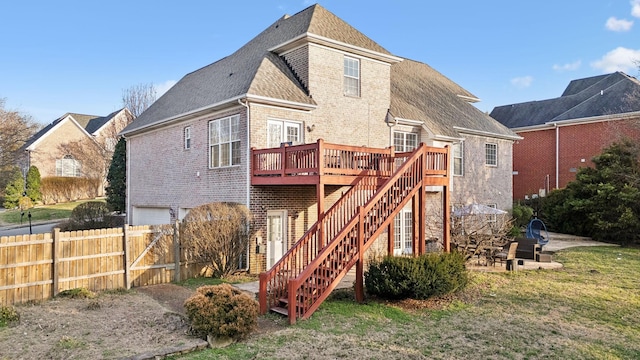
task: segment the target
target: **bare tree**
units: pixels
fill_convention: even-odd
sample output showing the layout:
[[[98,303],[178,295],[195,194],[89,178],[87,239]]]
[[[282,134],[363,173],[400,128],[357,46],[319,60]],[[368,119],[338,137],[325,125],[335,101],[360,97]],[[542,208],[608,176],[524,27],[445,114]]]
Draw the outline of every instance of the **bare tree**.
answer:
[[[150,106],[156,100],[157,92],[153,84],[151,83],[143,83],[141,84],[135,85],[123,90],[122,100],[123,106],[129,109],[133,115],[136,118]]]
[[[17,165],[22,156],[20,149],[33,134],[38,131],[39,125],[33,121],[31,117],[15,111],[10,111],[5,109],[5,99],[0,98],[0,196],[1,196],[10,177],[12,167]],[[26,164],[24,164],[24,170],[26,174]]]

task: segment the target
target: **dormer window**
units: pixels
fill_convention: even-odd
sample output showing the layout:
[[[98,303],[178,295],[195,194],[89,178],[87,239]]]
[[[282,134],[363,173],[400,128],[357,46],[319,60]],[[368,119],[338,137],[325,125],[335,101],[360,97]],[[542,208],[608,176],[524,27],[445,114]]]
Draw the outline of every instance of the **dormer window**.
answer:
[[[347,96],[360,97],[360,63],[359,59],[344,56],[344,94]]]

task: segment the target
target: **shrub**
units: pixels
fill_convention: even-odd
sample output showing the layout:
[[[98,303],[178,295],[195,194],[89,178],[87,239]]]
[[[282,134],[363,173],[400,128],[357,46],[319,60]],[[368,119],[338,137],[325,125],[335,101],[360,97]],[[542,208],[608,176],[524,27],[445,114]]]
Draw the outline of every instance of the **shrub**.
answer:
[[[248,295],[228,284],[200,286],[194,295],[185,301],[184,305],[194,333],[204,338],[208,335],[219,337],[229,337],[235,339],[242,339],[251,333],[257,327],[258,303]]]
[[[67,202],[82,199],[89,199],[97,197],[101,183],[101,179],[96,179],[76,177],[46,177],[41,179],[41,188],[42,200],[44,204],[50,204]]]
[[[365,285],[369,294],[387,299],[401,299],[405,298],[424,299],[457,291],[462,289],[468,284],[468,277],[463,254],[456,252],[442,254],[432,253],[413,258],[409,257],[398,257],[388,256],[379,261],[373,261],[365,275]]]
[[[59,227],[62,231],[72,231],[115,227],[122,226],[124,220],[121,217],[113,216],[110,211],[106,203],[98,201],[93,201],[89,202],[83,203],[74,208],[68,221],[60,224]]]
[[[36,203],[42,200],[41,189],[41,176],[39,171],[36,166],[30,166],[27,173],[26,180],[26,195],[30,198],[33,203]]]
[[[24,188],[25,184],[22,172],[20,170],[18,167],[14,167],[8,175],[8,181],[4,193],[4,199],[3,206],[8,209],[12,209],[18,207],[20,200],[23,196]]]
[[[512,216],[514,220],[514,226],[520,228],[525,227],[533,217],[534,211],[532,207],[518,203],[514,203],[512,210]]]
[[[20,318],[19,314],[14,307],[10,306],[0,306],[0,327],[3,327],[9,325],[13,323],[19,322]]]
[[[90,299],[95,298],[96,294],[93,292],[85,288],[75,288],[73,289],[69,289],[61,292],[56,296],[58,297],[76,299]]]
[[[211,269],[213,277],[221,278],[230,275],[237,269],[241,258],[246,252],[248,248],[251,214],[245,205],[233,203],[210,203],[191,209],[184,219],[184,224],[181,235],[181,245],[186,251],[188,261],[207,263]]]
[[[111,210],[118,212],[124,212],[126,207],[126,141],[122,136],[119,140],[115,147],[110,166],[108,171],[107,178],[108,185],[105,190],[107,198],[107,203]]]

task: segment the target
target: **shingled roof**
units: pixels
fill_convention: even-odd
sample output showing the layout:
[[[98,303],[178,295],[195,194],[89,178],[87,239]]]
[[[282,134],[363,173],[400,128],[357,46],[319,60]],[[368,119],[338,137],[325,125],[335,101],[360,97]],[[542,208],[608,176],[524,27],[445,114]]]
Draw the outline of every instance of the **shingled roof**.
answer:
[[[457,127],[511,137],[515,134],[467,102],[476,97],[427,65],[419,62],[404,60],[394,56],[381,46],[318,4],[311,6],[292,16],[284,16],[232,54],[218,61],[186,75],[173,87],[153,104],[131,124],[123,130],[123,134],[131,133],[215,106],[236,101],[244,96],[252,95],[312,106],[316,105],[305,86],[276,52],[296,45],[295,40],[310,34],[321,39],[329,39],[389,60],[391,67],[391,98],[390,115],[400,118],[422,121],[437,135],[448,137],[461,137],[453,127]]]
[[[353,45],[368,50],[385,54],[389,52],[330,12],[317,4],[307,8],[292,16],[284,16],[232,54],[218,61],[186,75],[124,130],[123,133],[134,131],[169,119],[241,97],[247,94],[282,100],[301,104],[316,105],[306,89],[287,65],[283,59],[269,50],[295,38],[309,33]]]
[[[553,122],[640,111],[640,83],[637,79],[622,72],[616,72],[609,74],[574,80],[566,88],[561,97],[539,101],[535,101],[501,106],[494,108],[490,115],[509,128],[519,128],[540,125]]]
[[[424,121],[427,127],[436,135],[451,137],[461,137],[456,128],[471,130],[514,138],[514,133],[469,103],[470,98],[478,100],[475,96],[428,65],[423,63],[411,60],[405,60],[391,67],[391,114],[398,118]]]

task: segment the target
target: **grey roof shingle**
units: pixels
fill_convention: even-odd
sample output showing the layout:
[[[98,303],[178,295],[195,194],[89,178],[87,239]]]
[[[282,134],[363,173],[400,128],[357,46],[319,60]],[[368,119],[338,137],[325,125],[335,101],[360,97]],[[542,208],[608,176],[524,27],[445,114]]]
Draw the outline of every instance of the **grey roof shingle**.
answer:
[[[493,109],[490,115],[509,128],[517,128],[540,125],[550,122],[593,117],[598,116],[640,111],[640,82],[635,78],[621,72],[614,73],[571,81],[561,97],[551,99],[500,106]]]
[[[513,132],[481,111],[460,96],[474,99],[475,96],[426,64],[407,59],[391,66],[391,106],[390,110],[393,116],[400,118],[424,121],[429,130],[438,135],[453,137],[461,137],[453,127],[457,127],[510,137],[516,136]]]

